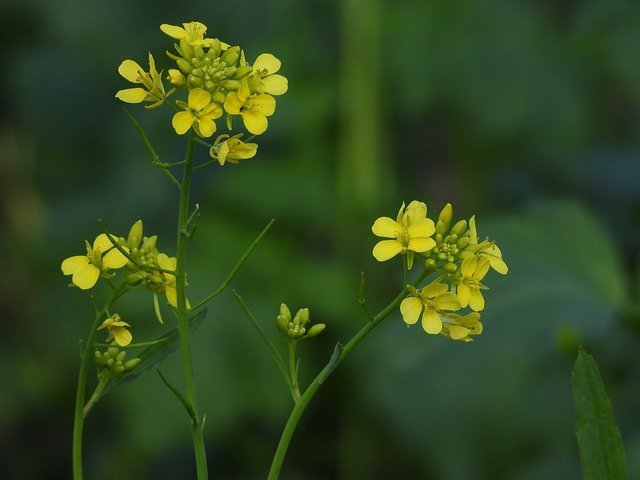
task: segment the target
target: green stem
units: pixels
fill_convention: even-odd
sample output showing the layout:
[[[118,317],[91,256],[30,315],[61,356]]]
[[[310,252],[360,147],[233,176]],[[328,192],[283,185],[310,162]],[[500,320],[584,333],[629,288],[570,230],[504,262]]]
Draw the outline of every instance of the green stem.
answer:
[[[97,330],[106,317],[111,307],[119,297],[127,288],[125,283],[113,292],[111,297],[102,310],[96,312],[95,319],[90,331],[85,348],[82,353],[78,378],[74,414],[74,423],[72,453],[72,458],[73,480],[83,480],[82,452],[84,420],[85,416],[85,404],[86,386],[89,367],[92,358]]]
[[[269,471],[268,480],[277,480],[293,434],[301,417],[309,403],[320,387],[326,380],[337,366],[351,351],[357,345],[379,324],[394,311],[396,310],[409,291],[406,286],[399,295],[388,305],[375,316],[344,346],[337,344],[331,359],[323,369],[315,378],[295,404],[283,431]],[[425,272],[413,284],[418,284],[427,276]]]
[[[289,340],[288,345],[289,374],[290,382],[290,387],[293,399],[296,404],[301,398],[301,395],[299,387],[298,378],[298,366],[296,363],[295,355],[297,344],[297,340]]]
[[[189,201],[192,175],[193,171],[192,165],[194,148],[196,141],[195,134],[191,131],[184,163],[183,177],[180,188],[180,198],[178,218],[178,227],[176,251],[176,283],[177,303],[176,312],[178,320],[178,328],[186,395],[186,400],[191,407],[193,414],[191,425],[191,432],[196,463],[197,479],[204,480],[208,478],[206,454],[203,433],[203,421],[199,417],[197,405],[189,333],[188,312],[186,304],[185,287],[186,283],[185,278],[186,246],[188,234],[187,227],[189,216]]]
[[[99,400],[104,389],[109,381],[109,376],[104,374],[99,380],[99,382],[95,389],[93,393],[86,404],[83,409],[83,414],[85,418],[88,414],[92,408],[95,403]]]

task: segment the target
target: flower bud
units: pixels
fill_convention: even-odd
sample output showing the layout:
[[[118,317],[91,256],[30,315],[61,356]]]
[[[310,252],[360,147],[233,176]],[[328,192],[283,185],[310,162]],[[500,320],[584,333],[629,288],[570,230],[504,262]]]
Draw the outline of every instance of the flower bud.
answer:
[[[241,87],[241,82],[237,80],[232,79],[228,79],[220,82],[220,85],[224,88],[228,90],[237,90]]]
[[[457,271],[458,267],[455,263],[447,263],[442,267],[445,272],[450,273],[454,273]]]
[[[221,60],[227,65],[231,65],[235,64],[239,57],[240,53],[240,49],[237,45],[226,50],[221,56]]]
[[[450,233],[455,235],[460,236],[466,232],[467,228],[467,221],[465,220],[460,220],[453,226]]]
[[[239,80],[243,78],[252,72],[252,70],[253,70],[251,66],[241,66],[236,69],[234,74],[233,77],[234,79]]]
[[[157,239],[157,235],[153,235],[155,236],[148,237],[144,237],[143,240],[142,246],[141,248],[145,253],[150,251],[155,248],[156,243]]]
[[[110,360],[111,360],[117,356],[119,352],[119,349],[116,347],[109,347],[106,353]]]
[[[222,47],[221,43],[219,39],[215,38],[212,43],[207,53],[207,56],[214,58],[218,57],[221,53]]]
[[[127,244],[129,247],[131,249],[139,247],[141,240],[142,242],[143,230],[143,224],[141,220],[139,220],[134,223],[129,232],[127,240]]]
[[[226,98],[226,94],[220,91],[218,91],[214,93],[212,97],[212,102],[218,103],[219,104],[223,104]]]
[[[436,226],[436,232],[444,234],[448,228],[451,222],[453,213],[452,205],[449,203],[447,203],[440,212]],[[442,224],[444,229],[442,231],[438,229],[438,224]]]
[[[296,324],[298,324],[304,327],[305,325],[309,323],[310,318],[309,313],[309,309],[307,308],[301,308],[303,309],[299,309],[294,318],[293,321]]]
[[[182,58],[180,58],[176,60],[177,65],[182,72],[187,75],[191,73],[193,69],[191,63],[186,60]]]
[[[135,358],[128,360],[123,366],[125,371],[129,371],[132,370],[140,364],[141,362],[140,358]]]
[[[429,271],[435,271],[437,268],[437,263],[434,259],[430,258],[424,262],[425,269]]]
[[[326,325],[324,324],[317,324],[312,326],[309,330],[306,337],[310,338],[315,336],[321,333],[325,329]]]
[[[457,246],[462,249],[469,245],[470,241],[470,237],[466,236],[462,236],[457,242]]]

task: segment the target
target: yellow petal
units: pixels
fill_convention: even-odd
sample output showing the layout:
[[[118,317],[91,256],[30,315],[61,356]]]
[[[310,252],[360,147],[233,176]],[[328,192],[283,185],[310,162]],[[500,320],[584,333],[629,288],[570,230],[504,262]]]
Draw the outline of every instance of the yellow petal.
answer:
[[[462,308],[459,300],[457,295],[451,292],[447,292],[439,295],[434,299],[435,307],[439,310],[456,311]]]
[[[435,231],[435,226],[433,220],[426,218],[422,218],[415,222],[416,223],[411,223],[407,229],[407,232],[410,238],[424,237],[428,237],[432,235]]]
[[[458,325],[449,325],[448,330],[451,339],[456,340],[460,340],[468,336],[470,331],[465,327]]]
[[[175,39],[179,39],[183,38],[187,36],[187,34],[184,28],[167,24],[162,24],[160,27],[161,31]]]
[[[99,251],[103,253],[107,251],[113,247],[114,249],[113,244],[109,238],[104,232],[95,239],[93,243],[93,247],[92,247],[94,251]]]
[[[244,104],[244,102],[240,100],[239,95],[235,92],[230,92],[226,97],[224,103],[224,108],[229,114],[236,115],[240,114],[240,110]]]
[[[128,263],[128,259],[118,250],[114,246],[114,248],[104,255],[102,257],[103,266],[108,269],[117,269],[122,267]]]
[[[97,281],[100,272],[98,268],[93,265],[94,264],[89,263],[84,267],[78,270],[73,274],[72,281],[75,285],[84,290],[89,289],[93,287]]]
[[[177,307],[177,292],[175,288],[168,287],[165,289],[165,293],[168,301],[170,305],[174,306],[172,307]]]
[[[395,238],[402,232],[403,228],[395,221],[389,217],[379,217],[374,223],[372,227],[372,232],[377,236],[387,238]]]
[[[442,322],[437,311],[431,308],[426,308],[423,314],[422,319],[422,326],[426,333],[431,334],[439,334],[442,330]]]
[[[272,74],[276,72],[280,69],[281,65],[281,61],[271,54],[267,53],[263,53],[257,57],[253,65],[254,70],[267,72],[268,74]]]
[[[188,97],[188,104],[190,109],[197,111],[204,109],[211,101],[211,97],[210,93],[200,88],[195,88],[190,91]]]
[[[472,255],[465,258],[461,264],[460,271],[463,277],[472,277],[476,269],[478,258],[477,256]]]
[[[216,124],[211,119],[205,118],[197,118],[195,128],[198,135],[205,138],[211,137],[216,130]]]
[[[169,257],[164,253],[160,253],[157,257],[157,261],[159,266],[164,270],[174,271],[176,268],[177,259],[174,257]]]
[[[132,334],[126,329],[122,327],[117,328],[113,328],[110,332],[118,345],[122,347],[126,346],[130,344],[132,340]]]
[[[271,95],[264,94],[253,96],[251,100],[253,106],[258,106],[261,114],[265,116],[270,116],[274,114],[276,106],[276,101]]]
[[[144,101],[149,93],[145,89],[141,88],[130,88],[117,91],[115,97],[126,103],[136,104]]]
[[[412,325],[416,323],[422,311],[423,306],[419,299],[415,297],[407,297],[401,302],[400,309],[404,322],[410,325]]]
[[[475,270],[472,276],[475,280],[482,280],[487,273],[490,267],[490,263],[489,259],[483,256],[484,257],[479,257]]]
[[[128,59],[123,61],[118,68],[118,73],[123,77],[129,81],[133,83],[142,83],[141,74],[146,71],[136,62]]]
[[[247,110],[242,112],[242,116],[243,122],[247,130],[251,133],[255,135],[259,135],[263,133],[267,130],[268,126],[268,122],[267,118],[263,115],[259,113]]]
[[[457,293],[458,299],[462,308],[466,307],[469,303],[471,296],[471,292],[470,288],[466,285],[464,284],[460,284],[457,288]]]
[[[384,240],[377,243],[374,247],[372,253],[375,258],[380,262],[388,260],[396,255],[401,252],[404,248],[400,242],[396,240]]]
[[[469,290],[471,294],[470,296],[469,305],[473,310],[477,312],[483,310],[485,303],[484,299],[481,292],[478,288],[474,288]]]
[[[421,296],[428,298],[434,298],[439,296],[443,294],[448,291],[448,286],[444,284],[440,283],[435,283],[425,286],[421,291]]]
[[[172,125],[177,134],[181,135],[186,133],[191,127],[193,123],[193,117],[191,113],[187,111],[183,111],[175,114],[172,119]]]
[[[408,250],[420,253],[428,251],[432,249],[436,246],[436,242],[431,238],[411,238],[407,246]]]
[[[262,79],[265,89],[265,93],[272,95],[281,95],[285,93],[288,89],[288,80],[284,76],[280,75],[270,75]]]
[[[62,262],[61,267],[62,271],[64,275],[71,275],[75,272],[85,267],[90,263],[89,258],[85,255],[81,255],[79,256],[73,256],[66,259]]]

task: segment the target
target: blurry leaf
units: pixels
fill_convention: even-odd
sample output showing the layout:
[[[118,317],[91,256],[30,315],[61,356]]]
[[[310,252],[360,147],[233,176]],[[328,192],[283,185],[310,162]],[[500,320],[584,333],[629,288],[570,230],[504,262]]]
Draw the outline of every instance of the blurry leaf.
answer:
[[[163,360],[177,348],[179,337],[178,326],[164,335],[155,340],[160,342],[146,348],[139,354],[135,356],[141,360],[140,364],[132,370],[121,375],[114,381],[108,384],[103,392],[103,396],[116,388],[133,380],[146,371],[159,363]],[[189,317],[189,328],[192,332],[199,327],[206,315],[208,309],[203,309]]]
[[[585,480],[622,480],[627,478],[624,446],[615,420],[610,402],[606,392],[596,364],[592,357],[580,347],[572,375],[572,388],[576,415],[575,418],[576,434],[579,446],[582,466]]]

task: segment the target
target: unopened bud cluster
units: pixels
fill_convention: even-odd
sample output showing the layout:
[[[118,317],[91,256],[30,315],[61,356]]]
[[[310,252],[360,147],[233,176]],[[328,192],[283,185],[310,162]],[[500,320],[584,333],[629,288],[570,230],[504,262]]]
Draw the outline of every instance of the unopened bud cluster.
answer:
[[[325,324],[316,324],[309,327],[310,320],[309,309],[305,308],[299,309],[293,318],[287,305],[282,302],[276,321],[277,329],[287,338],[293,340],[299,340],[305,338],[311,338],[321,333],[325,328]]]
[[[135,358],[125,361],[126,351],[115,347],[109,347],[106,351],[102,352],[97,349],[94,354],[94,361],[99,370],[105,370],[116,375],[124,373],[132,370],[139,365],[141,361],[139,358]]]

